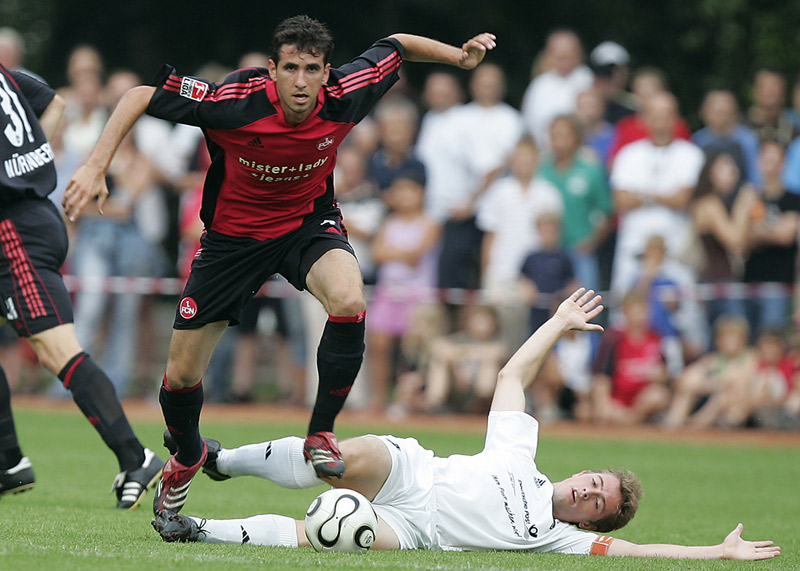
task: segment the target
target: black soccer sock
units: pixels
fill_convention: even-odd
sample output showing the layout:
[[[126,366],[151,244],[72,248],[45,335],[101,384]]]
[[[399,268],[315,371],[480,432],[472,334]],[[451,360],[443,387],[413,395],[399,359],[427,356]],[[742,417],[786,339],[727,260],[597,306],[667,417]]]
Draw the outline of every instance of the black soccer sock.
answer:
[[[203,444],[199,429],[199,420],[204,398],[202,379],[197,385],[184,389],[172,389],[168,386],[165,375],[159,396],[159,400],[167,427],[177,445],[178,451],[176,455],[176,460],[185,466],[192,466],[200,460],[203,450]]]
[[[4,370],[0,366],[0,470],[8,469],[17,465],[22,458],[22,454],[18,442],[11,407],[11,401],[10,388]]]
[[[365,329],[365,311],[356,316],[336,317],[330,316],[324,329],[317,353],[317,363],[319,378],[317,396],[308,431],[309,434],[325,431],[333,431],[334,421],[344,404],[363,361]]]
[[[121,471],[130,471],[138,468],[144,463],[144,449],[134,433],[126,417],[110,379],[84,351],[74,356],[59,373],[58,377],[71,393],[74,401],[108,446],[116,455]]]

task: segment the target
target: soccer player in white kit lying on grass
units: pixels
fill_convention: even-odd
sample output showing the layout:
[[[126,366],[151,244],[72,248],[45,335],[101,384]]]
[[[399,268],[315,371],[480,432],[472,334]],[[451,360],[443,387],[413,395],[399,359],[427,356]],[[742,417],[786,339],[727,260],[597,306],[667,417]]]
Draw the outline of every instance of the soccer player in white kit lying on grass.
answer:
[[[290,437],[228,450],[209,438],[209,456],[203,470],[214,479],[248,475],[265,478],[287,488],[302,489],[324,484],[356,490],[371,500],[380,521],[374,549],[509,550],[626,556],[659,556],[676,558],[757,560],[778,556],[781,550],[770,541],[747,541],[741,538],[741,523],[720,544],[712,546],[690,546],[663,544],[640,545],[601,534],[623,527],[634,515],[642,493],[637,477],[628,471],[585,471],[553,484],[537,467],[535,462],[539,423],[525,412],[525,392],[554,343],[569,330],[602,331],[601,326],[590,322],[603,310],[600,296],[580,288],[559,306],[555,314],[522,345],[499,373],[489,416],[484,450],[473,456],[455,455],[440,459],[412,438],[370,435],[354,438],[340,443],[347,469],[343,479],[329,482],[318,479],[312,466],[303,458],[303,438]],[[192,541],[298,547],[309,545],[302,520],[270,514],[241,519],[217,520],[192,517],[161,510],[152,524],[165,541]]]

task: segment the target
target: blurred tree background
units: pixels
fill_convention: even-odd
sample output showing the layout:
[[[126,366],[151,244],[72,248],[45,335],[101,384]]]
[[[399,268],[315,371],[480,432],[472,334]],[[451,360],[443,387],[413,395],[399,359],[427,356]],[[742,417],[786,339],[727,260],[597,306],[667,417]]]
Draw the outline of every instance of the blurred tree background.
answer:
[[[498,49],[489,57],[509,73],[509,103],[518,106],[530,76],[531,62],[542,47],[546,34],[555,27],[571,27],[579,33],[587,51],[605,39],[617,40],[631,52],[633,66],[652,65],[665,70],[686,114],[692,119],[704,90],[716,86],[732,87],[747,104],[751,73],[760,65],[782,70],[792,83],[800,70],[800,3],[777,0],[630,0],[533,2],[517,0],[470,1],[466,0],[375,0],[366,3],[309,1],[297,6],[275,2],[187,0],[138,0],[134,2],[87,0],[0,0],[0,25],[12,26],[22,33],[29,47],[25,66],[43,76],[55,87],[65,84],[64,69],[70,50],[80,44],[92,44],[104,55],[107,70],[129,67],[148,79],[164,61],[175,65],[180,72],[191,73],[211,60],[232,68],[243,52],[265,49],[274,25],[284,17],[304,12],[329,24],[336,40],[334,66],[352,58],[377,38],[399,31],[421,34],[456,44],[481,31],[492,31],[498,35]],[[406,67],[411,85],[418,88],[429,68],[423,65]]]

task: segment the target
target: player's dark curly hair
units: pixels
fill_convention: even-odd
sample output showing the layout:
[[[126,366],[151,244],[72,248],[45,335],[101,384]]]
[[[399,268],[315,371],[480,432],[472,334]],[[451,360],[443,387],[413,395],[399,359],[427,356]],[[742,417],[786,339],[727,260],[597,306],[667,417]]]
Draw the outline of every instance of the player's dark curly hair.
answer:
[[[300,15],[283,20],[276,28],[273,34],[270,49],[270,58],[278,64],[280,57],[280,50],[283,45],[294,45],[300,52],[318,55],[322,55],[325,65],[329,62],[334,46],[332,34],[326,25],[306,15]]]
[[[613,513],[600,520],[592,522],[596,527],[596,531],[606,533],[624,527],[634,516],[638,508],[641,499],[643,495],[643,491],[641,483],[637,476],[629,470],[622,470],[606,469],[598,472],[612,475],[618,478],[620,482],[621,501],[618,509]]]

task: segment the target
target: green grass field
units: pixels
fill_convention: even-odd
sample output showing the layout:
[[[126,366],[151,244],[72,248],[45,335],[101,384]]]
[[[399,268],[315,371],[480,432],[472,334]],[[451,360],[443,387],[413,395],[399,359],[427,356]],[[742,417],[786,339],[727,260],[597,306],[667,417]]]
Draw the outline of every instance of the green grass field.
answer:
[[[116,499],[108,492],[117,469],[114,459],[78,412],[47,412],[22,408],[15,412],[23,450],[33,461],[38,483],[33,491],[0,499],[0,570],[136,569],[186,568],[209,569],[305,569],[318,566],[327,569],[540,569],[545,570],[649,569],[799,569],[800,477],[800,448],[743,447],[635,442],[605,442],[546,436],[540,444],[539,467],[553,479],[559,479],[587,467],[627,467],[637,472],[645,485],[646,497],[634,522],[615,535],[637,542],[718,543],[740,520],[745,526],[746,539],[773,539],[783,547],[783,555],[775,560],[757,563],[674,561],[516,553],[371,552],[363,556],[315,553],[312,549],[298,549],[162,543],[150,526],[152,491],[139,510],[128,512],[112,509]],[[272,512],[299,517],[314,496],[322,490],[286,491],[259,479],[240,479],[216,483],[199,474],[193,485],[184,513],[221,518]],[[232,446],[301,432],[303,425],[204,423],[203,432]],[[480,431],[417,432],[410,428],[390,431],[398,436],[413,435],[440,455],[478,452],[483,445]],[[160,436],[163,424],[155,420],[133,422],[145,445],[161,453]],[[368,431],[385,432],[378,426],[356,430],[340,422],[338,434],[343,438]]]

